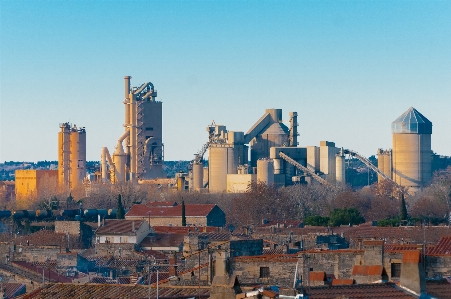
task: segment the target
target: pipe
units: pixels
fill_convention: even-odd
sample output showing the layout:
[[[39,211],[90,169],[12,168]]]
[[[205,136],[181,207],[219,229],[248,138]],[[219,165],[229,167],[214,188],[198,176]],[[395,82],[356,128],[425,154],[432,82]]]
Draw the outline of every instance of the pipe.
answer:
[[[106,147],[102,147],[101,154],[101,176],[102,182],[106,182],[108,181],[107,176],[107,170],[106,155],[107,149]]]
[[[125,85],[125,92],[124,90],[125,98],[124,102],[125,108],[125,113],[124,126],[128,129],[130,125],[130,99],[129,101],[130,93],[130,82],[131,76],[126,76],[124,77]],[[126,141],[126,153],[129,154],[129,149],[128,144],[129,146],[129,138],[127,138]]]

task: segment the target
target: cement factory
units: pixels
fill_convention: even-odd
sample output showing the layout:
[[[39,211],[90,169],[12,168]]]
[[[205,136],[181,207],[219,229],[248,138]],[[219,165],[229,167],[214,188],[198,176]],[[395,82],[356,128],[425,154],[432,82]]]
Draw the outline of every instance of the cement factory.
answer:
[[[282,109],[267,109],[248,131],[228,131],[226,126],[213,123],[207,127],[208,140],[192,160],[189,173],[177,173],[177,186],[180,191],[185,190],[197,192],[244,192],[249,183],[259,181],[278,186],[286,186],[298,183],[317,183],[333,185],[346,183],[346,154],[358,159],[369,168],[378,173],[379,180],[387,179],[414,192],[429,183],[432,177],[434,157],[431,146],[432,123],[414,108],[410,108],[392,123],[393,149],[389,150],[378,149],[378,166],[373,165],[369,160],[353,150],[337,147],[334,142],[320,141],[318,146],[298,147],[298,131],[297,112],[288,112],[289,127],[282,122]],[[106,147],[101,150],[101,181],[114,183],[129,181],[140,183],[166,177],[163,171],[164,151],[162,140],[162,103],[156,100],[157,93],[152,83],[148,82],[131,89],[130,76],[125,76],[124,108],[125,112],[124,132],[118,139],[116,148],[112,156]],[[208,167],[203,159],[208,150]]]
[[[191,162],[188,173],[177,173],[168,185],[176,187],[179,191],[202,192],[226,192],[230,193],[245,192],[250,183],[259,181],[280,187],[300,183],[321,184],[335,186],[346,183],[346,162],[350,158],[356,158],[378,174],[378,180],[389,180],[413,193],[430,183],[433,172],[439,168],[441,157],[432,153],[431,146],[432,123],[412,106],[392,123],[392,149],[377,149],[378,163],[377,167],[365,157],[352,150],[336,146],[334,142],[320,141],[318,146],[298,146],[298,129],[297,112],[288,112],[289,126],[283,124],[282,109],[266,109],[263,114],[248,131],[229,131],[226,126],[213,123],[207,127],[207,140]],[[97,182],[114,184],[128,181],[140,184],[167,184],[161,181],[168,180],[163,170],[164,148],[162,137],[162,102],[156,100],[157,93],[151,81],[131,88],[131,77],[126,75],[124,90],[124,133],[118,138],[116,147],[112,155],[106,147],[101,148],[100,171],[96,178]],[[43,176],[50,177],[66,190],[82,187],[86,177],[86,128],[62,122],[58,136],[58,170],[50,170],[40,173],[36,170],[19,170],[16,175],[16,197],[23,198],[33,193],[39,193],[39,180],[44,181]],[[203,157],[208,151],[208,164]]]

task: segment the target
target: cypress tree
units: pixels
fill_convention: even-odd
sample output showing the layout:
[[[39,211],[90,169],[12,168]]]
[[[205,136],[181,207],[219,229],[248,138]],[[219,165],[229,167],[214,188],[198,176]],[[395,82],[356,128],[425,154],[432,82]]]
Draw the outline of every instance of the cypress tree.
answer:
[[[117,213],[116,218],[119,219],[125,219],[125,211],[123,207],[121,198],[121,194],[118,194],[117,201]]]
[[[404,197],[404,193],[402,193],[401,198],[400,215],[400,219],[401,221],[409,219],[408,218],[408,217],[406,205],[405,199]]]
[[[183,199],[182,201],[182,226],[186,226],[186,218],[185,205]]]

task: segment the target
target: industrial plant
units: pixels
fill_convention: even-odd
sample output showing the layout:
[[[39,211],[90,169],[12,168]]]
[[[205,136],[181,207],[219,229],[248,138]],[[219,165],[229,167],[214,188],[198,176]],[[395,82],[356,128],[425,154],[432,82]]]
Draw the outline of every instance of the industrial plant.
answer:
[[[163,170],[164,152],[162,140],[162,102],[156,101],[157,92],[151,82],[144,83],[138,87],[131,88],[130,76],[125,76],[125,91],[123,104],[125,113],[124,124],[125,130],[118,140],[117,145],[112,157],[106,147],[102,147],[101,158],[101,178],[103,182],[109,182],[113,183],[129,181],[136,182],[139,180],[145,180],[165,177]]]

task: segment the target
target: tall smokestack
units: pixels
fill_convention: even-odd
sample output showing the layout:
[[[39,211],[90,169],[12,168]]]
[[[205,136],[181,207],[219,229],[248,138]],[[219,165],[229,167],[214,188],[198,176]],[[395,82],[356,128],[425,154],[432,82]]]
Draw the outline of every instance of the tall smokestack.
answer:
[[[125,85],[125,97],[123,98],[128,98],[130,93],[130,82],[131,76],[126,76],[124,77]]]

